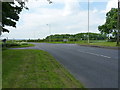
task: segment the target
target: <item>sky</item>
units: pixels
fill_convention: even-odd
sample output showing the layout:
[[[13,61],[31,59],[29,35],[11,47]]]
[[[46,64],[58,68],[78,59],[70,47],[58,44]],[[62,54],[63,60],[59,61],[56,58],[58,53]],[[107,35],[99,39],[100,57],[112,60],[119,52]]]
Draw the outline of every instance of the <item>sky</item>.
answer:
[[[7,37],[10,39],[42,39],[46,37],[47,36],[57,34],[75,34],[79,33],[88,32],[88,0],[50,0],[54,3],[50,4],[48,4],[47,0],[29,0],[26,4],[26,5],[29,9],[30,10],[25,10],[25,9],[21,12],[19,21],[17,23],[16,28],[10,27],[5,27],[8,28],[10,31],[10,33],[3,33],[1,37],[1,38],[5,38]],[[98,26],[104,24],[105,22],[106,13],[112,8],[117,8],[117,0],[89,0],[89,32],[99,33]]]

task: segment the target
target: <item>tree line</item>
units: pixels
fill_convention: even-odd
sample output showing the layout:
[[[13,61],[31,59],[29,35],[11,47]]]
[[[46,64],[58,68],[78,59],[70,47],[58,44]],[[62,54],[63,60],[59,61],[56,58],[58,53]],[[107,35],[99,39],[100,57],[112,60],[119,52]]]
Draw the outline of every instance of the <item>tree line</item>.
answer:
[[[88,38],[88,33],[79,33],[77,34],[63,34],[59,35],[59,34],[47,36],[45,39],[46,41],[50,40],[51,41],[62,41],[66,39],[66,40],[70,41],[74,41],[87,40]],[[107,36],[104,34],[93,33],[89,33],[89,39],[92,40],[103,40],[107,39]]]
[[[77,34],[57,34],[48,36],[44,39],[41,39],[31,40],[30,39],[27,41],[32,42],[56,42],[69,41],[76,41],[87,40],[88,38],[88,33],[79,33]],[[106,34],[94,33],[89,33],[89,39],[92,40],[106,40],[108,38]]]

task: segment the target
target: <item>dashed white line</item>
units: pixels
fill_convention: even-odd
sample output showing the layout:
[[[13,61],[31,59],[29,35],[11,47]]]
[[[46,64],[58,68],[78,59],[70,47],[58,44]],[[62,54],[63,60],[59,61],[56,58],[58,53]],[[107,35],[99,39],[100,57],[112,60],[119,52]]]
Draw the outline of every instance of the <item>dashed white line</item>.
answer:
[[[99,54],[88,52],[77,50],[80,52],[89,54],[99,56],[107,58],[111,58],[111,57]]]
[[[101,55],[100,56],[108,58],[110,58],[112,57]]]

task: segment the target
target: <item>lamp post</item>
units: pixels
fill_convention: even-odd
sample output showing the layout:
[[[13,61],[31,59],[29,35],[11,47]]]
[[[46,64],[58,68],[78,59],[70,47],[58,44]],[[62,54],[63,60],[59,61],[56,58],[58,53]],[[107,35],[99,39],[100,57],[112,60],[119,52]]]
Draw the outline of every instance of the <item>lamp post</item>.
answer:
[[[48,26],[50,35],[51,35],[51,25],[49,24],[45,24]],[[51,36],[49,36],[49,42],[51,42]]]
[[[117,36],[117,45],[119,45],[120,33],[120,0],[118,0],[118,15],[117,28],[118,29]]]
[[[89,42],[89,0],[88,1],[88,44]]]

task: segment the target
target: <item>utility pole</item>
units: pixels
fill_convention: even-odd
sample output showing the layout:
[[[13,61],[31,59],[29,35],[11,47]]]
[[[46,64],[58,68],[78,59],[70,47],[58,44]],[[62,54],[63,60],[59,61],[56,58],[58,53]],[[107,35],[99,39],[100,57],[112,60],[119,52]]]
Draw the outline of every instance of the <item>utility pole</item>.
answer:
[[[117,35],[117,47],[119,45],[120,33],[120,0],[118,0],[118,15],[117,28],[118,30]]]
[[[88,1],[88,44],[89,42],[89,0]]]

